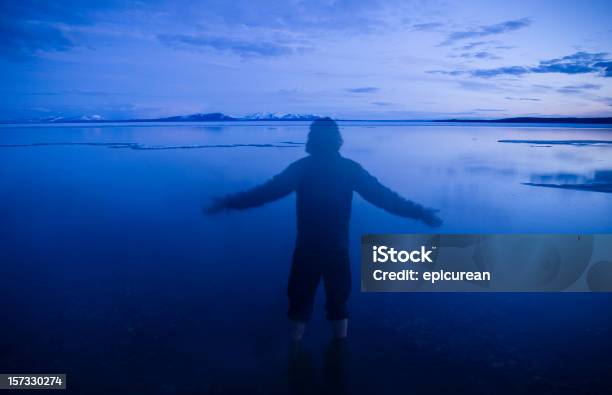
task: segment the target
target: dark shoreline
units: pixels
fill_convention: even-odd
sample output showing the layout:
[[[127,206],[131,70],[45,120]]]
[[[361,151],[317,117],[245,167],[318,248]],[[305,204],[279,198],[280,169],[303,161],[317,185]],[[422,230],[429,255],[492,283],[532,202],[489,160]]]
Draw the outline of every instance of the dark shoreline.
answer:
[[[518,117],[516,118],[509,118],[489,120],[468,120],[458,119],[438,120],[432,121],[435,122],[480,123],[551,123],[556,124],[560,123],[569,124],[612,124],[612,117],[586,118],[565,117],[555,118],[525,117]]]
[[[388,120],[338,119],[336,121],[345,122],[423,122],[448,123],[491,123],[514,124],[583,124],[612,125],[612,117],[586,118],[563,117],[557,118],[518,117],[516,118],[490,119],[458,119],[424,120],[404,119]],[[82,123],[87,124],[114,123],[145,123],[149,122],[162,123],[210,122],[221,122],[225,123],[246,122],[310,122],[316,119],[261,119],[235,118],[227,117],[204,119],[206,118],[192,119],[176,117],[168,118],[146,119],[104,120],[83,120],[79,119],[50,121],[41,120],[31,121],[0,121],[0,124],[66,124],[78,124]]]

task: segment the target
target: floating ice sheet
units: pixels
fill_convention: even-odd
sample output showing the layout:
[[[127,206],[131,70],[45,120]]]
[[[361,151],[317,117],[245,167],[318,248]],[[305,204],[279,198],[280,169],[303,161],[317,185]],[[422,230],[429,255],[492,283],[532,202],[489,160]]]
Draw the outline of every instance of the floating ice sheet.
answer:
[[[252,147],[259,148],[294,148],[303,146],[304,143],[285,141],[284,142],[260,144],[220,144],[198,145],[146,145],[138,143],[116,143],[94,142],[60,142],[38,143],[16,144],[1,144],[0,148],[30,147],[51,146],[104,146],[110,148],[125,148],[135,150],[161,150],[184,149],[224,148]]]

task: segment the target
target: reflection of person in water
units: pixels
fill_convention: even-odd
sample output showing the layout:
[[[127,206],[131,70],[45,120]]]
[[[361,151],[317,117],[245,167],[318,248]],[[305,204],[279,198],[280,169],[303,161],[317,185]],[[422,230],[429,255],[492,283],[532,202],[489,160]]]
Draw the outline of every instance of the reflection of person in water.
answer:
[[[334,335],[338,338],[346,337],[348,318],[346,306],[350,291],[351,281],[348,248],[349,223],[353,190],[359,193],[365,200],[395,215],[420,220],[431,226],[439,226],[442,222],[435,214],[436,210],[430,209],[405,199],[383,185],[357,163],[340,155],[339,150],[343,141],[337,124],[331,118],[322,118],[311,123],[306,149],[310,155],[291,164],[283,171],[265,183],[246,191],[230,195],[216,200],[204,210],[210,214],[229,209],[245,209],[262,205],[296,192],[297,198],[297,239],[288,286],[289,306],[288,316],[293,323],[293,339],[300,340],[311,314],[316,290],[322,277],[326,294],[327,318],[333,323]]]

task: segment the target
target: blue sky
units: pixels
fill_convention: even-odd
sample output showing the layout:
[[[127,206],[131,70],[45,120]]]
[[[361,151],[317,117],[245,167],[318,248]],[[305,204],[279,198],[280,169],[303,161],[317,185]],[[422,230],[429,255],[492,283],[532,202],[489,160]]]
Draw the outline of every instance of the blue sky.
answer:
[[[99,115],[105,118],[155,117],[200,112],[221,112],[236,116],[257,112],[315,113],[339,118],[380,119],[480,118],[514,116],[612,116],[612,1],[398,1],[394,0],[308,1],[54,1],[6,0],[0,3],[0,119],[33,118],[60,115]]]

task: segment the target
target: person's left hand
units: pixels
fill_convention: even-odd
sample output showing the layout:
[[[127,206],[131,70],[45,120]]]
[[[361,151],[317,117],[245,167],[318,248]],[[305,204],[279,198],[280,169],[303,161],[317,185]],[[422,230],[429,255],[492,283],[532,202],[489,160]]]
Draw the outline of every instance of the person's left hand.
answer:
[[[215,197],[217,198],[212,198],[210,203],[209,204],[202,207],[202,210],[203,214],[209,215],[213,215],[218,213],[224,210],[226,207],[225,199],[223,198]]]

